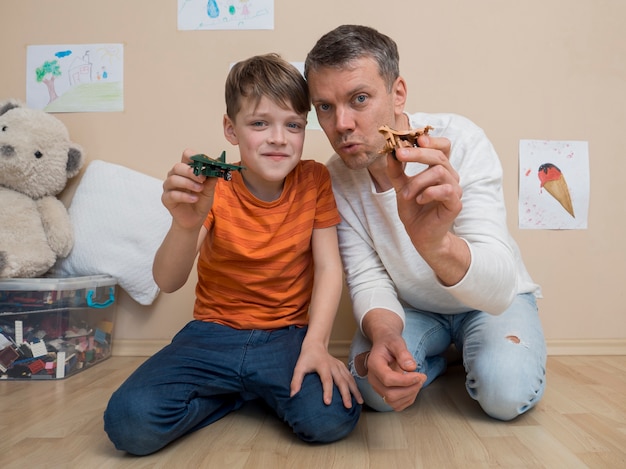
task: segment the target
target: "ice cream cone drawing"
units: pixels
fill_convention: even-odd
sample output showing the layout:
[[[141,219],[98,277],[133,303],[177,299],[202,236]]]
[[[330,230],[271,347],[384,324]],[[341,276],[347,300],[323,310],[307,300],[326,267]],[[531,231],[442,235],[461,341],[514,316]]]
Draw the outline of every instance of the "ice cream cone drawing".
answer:
[[[538,170],[538,176],[541,184],[541,188],[545,188],[547,192],[551,194],[563,207],[572,217],[575,217],[569,190],[567,183],[560,169],[553,164],[549,163],[545,163],[540,166]]]

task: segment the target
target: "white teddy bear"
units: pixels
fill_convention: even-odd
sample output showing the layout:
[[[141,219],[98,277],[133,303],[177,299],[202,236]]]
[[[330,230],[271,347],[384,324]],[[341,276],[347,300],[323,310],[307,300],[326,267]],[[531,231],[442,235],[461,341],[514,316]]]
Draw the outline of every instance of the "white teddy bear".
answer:
[[[53,266],[58,258],[66,257],[72,249],[74,240],[71,222],[67,209],[56,196],[65,188],[68,179],[77,175],[83,164],[83,151],[80,146],[70,141],[67,129],[61,121],[47,112],[26,107],[16,100],[11,99],[0,103],[0,278],[25,278],[43,275]]]

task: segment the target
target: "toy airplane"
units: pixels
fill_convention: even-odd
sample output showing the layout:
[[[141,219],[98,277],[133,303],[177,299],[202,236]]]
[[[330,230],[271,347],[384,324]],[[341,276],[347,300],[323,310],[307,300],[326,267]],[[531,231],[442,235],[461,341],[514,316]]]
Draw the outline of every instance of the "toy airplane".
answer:
[[[208,177],[217,177],[222,178],[227,181],[231,181],[232,177],[231,171],[235,170],[240,171],[246,167],[229,164],[225,162],[225,151],[223,151],[217,160],[210,158],[203,154],[197,154],[190,157],[192,161],[188,163],[193,169],[194,175],[199,175],[201,174]]]
[[[398,131],[391,128],[385,125],[383,125],[378,129],[381,134],[385,136],[386,142],[385,147],[379,151],[379,154],[391,153],[395,159],[395,148],[418,146],[417,141],[418,137],[424,134],[428,134],[430,130],[433,130],[433,127],[429,125],[423,128]]]

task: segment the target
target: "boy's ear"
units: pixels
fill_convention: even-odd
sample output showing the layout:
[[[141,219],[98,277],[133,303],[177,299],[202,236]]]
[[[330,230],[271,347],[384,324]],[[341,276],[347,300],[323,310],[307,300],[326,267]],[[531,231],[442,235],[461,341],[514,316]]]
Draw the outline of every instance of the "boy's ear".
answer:
[[[225,113],[223,120],[223,125],[225,138],[233,145],[238,145],[238,139],[235,132],[235,128],[233,123],[231,119]]]

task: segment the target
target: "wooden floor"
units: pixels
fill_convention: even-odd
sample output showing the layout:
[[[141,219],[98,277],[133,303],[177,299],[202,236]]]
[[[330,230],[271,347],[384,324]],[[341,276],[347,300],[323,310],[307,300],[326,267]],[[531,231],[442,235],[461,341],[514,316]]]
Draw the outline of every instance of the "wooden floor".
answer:
[[[401,413],[377,413],[365,410],[354,432],[346,439],[333,444],[311,446],[301,442],[277,419],[254,403],[212,425],[176,442],[157,453],[146,457],[133,457],[114,449],[102,429],[102,412],[111,393],[145,358],[114,357],[78,374],[60,381],[0,381],[0,469],[27,468],[299,468],[492,468],[626,468],[626,356],[561,356],[548,358],[548,383],[545,397],[534,410],[512,422],[506,423],[495,421],[485,416],[464,390],[462,369],[456,365],[421,393],[416,404]]]

